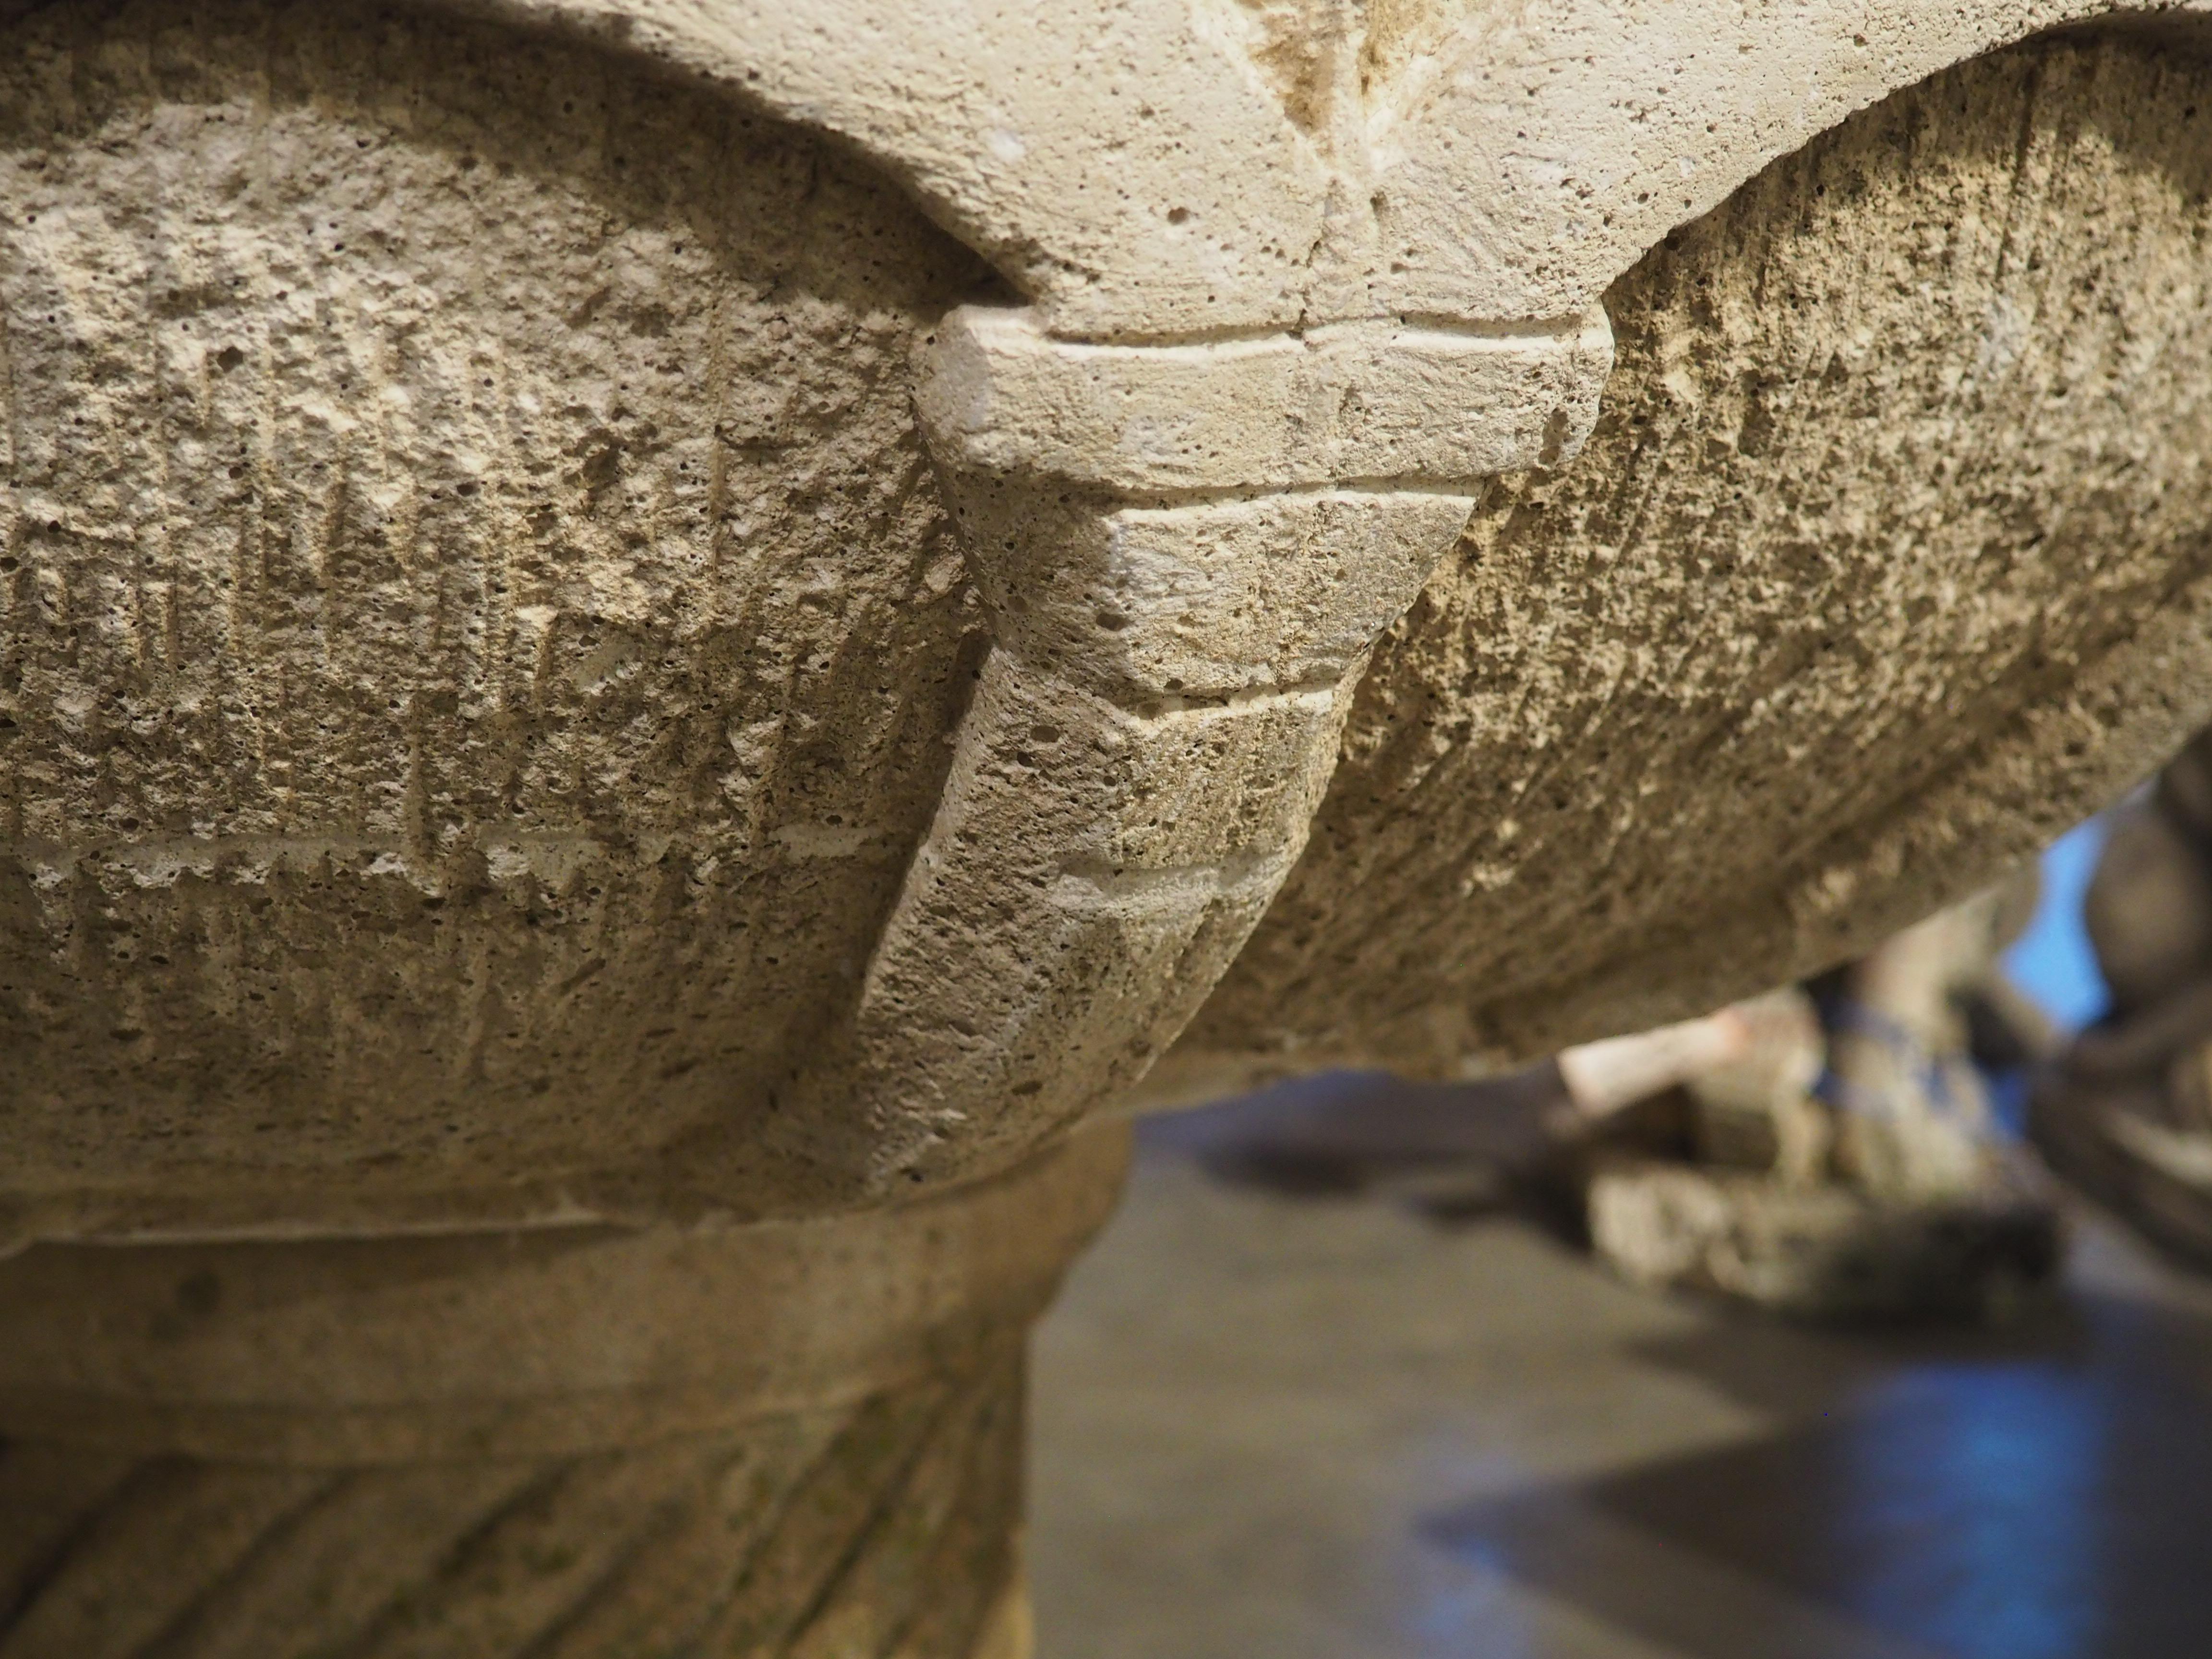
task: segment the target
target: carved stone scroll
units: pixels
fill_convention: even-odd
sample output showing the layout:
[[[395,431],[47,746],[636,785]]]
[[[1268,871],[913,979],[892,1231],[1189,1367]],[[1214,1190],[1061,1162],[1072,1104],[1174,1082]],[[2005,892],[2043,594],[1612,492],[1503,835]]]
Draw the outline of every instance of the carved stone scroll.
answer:
[[[1607,292],[1620,353],[1597,428],[1575,465],[1522,477],[1495,494],[1368,672],[1309,854],[1160,1085],[1198,1090],[1275,1069],[1379,1062],[1449,1074],[1610,1031],[1628,1012],[1652,1025],[1828,965],[2033,851],[2124,790],[2212,708],[2211,402],[2201,366],[2212,353],[2202,248],[2212,228],[2212,65],[2167,38],[2118,34],[2033,44],[1961,65],[1856,116],[1667,239]]]
[[[1018,1655],[1014,1557],[1018,1335],[1108,1202],[1118,1152],[1073,1127],[1121,1104],[1187,1023],[1182,1082],[1362,1059],[1447,1073],[1771,979],[1900,921],[1870,893],[1935,903],[2199,722],[2207,710],[2203,76],[2191,4],[1908,0],[14,0],[0,9],[0,1656]],[[2100,18],[2109,35],[2020,43]]]
[[[1492,336],[1361,325],[1219,346],[1104,347],[1054,341],[1024,319],[963,308],[939,329],[920,407],[994,621],[994,647],[958,738],[947,790],[866,975],[844,1058],[809,1076],[786,1123],[812,1139],[825,1181],[865,1191],[987,1169],[1113,1101],[1140,1079],[1227,969],[1297,859],[1334,765],[1346,710],[1375,639],[1412,603],[1492,473],[1572,455],[1588,427],[1611,349],[1601,315],[1569,329]],[[866,1135],[822,1133],[841,1101],[867,1115]],[[866,1165],[840,1172],[836,1147],[868,1146]]]

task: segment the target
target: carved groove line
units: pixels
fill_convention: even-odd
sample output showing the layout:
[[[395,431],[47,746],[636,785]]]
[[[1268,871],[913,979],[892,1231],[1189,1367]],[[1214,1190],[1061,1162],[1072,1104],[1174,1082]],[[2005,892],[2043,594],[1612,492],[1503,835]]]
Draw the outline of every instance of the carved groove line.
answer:
[[[161,1458],[135,1462],[98,1450],[19,1441],[0,1447],[0,1659],[719,1659],[741,1654],[809,1659],[968,1659],[1012,1569],[1022,1421],[1019,1360],[1006,1359],[975,1376],[884,1394],[845,1411],[769,1419],[743,1431],[555,1461],[301,1470]]]

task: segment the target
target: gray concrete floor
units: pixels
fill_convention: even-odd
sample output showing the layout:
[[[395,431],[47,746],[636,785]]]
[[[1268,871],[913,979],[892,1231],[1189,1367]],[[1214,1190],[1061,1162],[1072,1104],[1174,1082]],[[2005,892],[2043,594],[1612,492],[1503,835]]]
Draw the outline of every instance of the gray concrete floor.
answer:
[[[1124,1210],[1075,1273],[1036,1345],[1031,1547],[1042,1659],[2192,1659],[2212,1652],[2212,1287],[2162,1268],[2107,1224],[2084,1221],[2062,1305],[2004,1332],[1879,1337],[1821,1334],[1625,1289],[1539,1231],[1510,1218],[1440,1225],[1386,1198],[1293,1199],[1209,1177],[1171,1125],[1146,1135]]]

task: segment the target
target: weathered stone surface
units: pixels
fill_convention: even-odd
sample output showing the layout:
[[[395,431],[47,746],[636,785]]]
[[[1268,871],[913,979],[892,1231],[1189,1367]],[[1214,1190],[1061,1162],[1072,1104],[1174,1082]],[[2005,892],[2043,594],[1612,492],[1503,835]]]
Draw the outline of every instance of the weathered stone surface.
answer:
[[[613,1167],[702,1122],[757,1121],[794,1050],[851,990],[937,799],[981,624],[910,412],[909,346],[984,270],[889,190],[794,132],[600,52],[389,9],[228,3],[53,9],[12,31],[0,76],[0,295],[7,416],[0,429],[0,1127],[10,1197],[100,1215],[100,1187],[143,1187],[143,1220],[278,1211],[311,1170],[317,1219],[392,1210],[423,1188],[497,1188],[566,1176]]]
[[[694,71],[786,118],[839,136],[905,184],[965,243],[981,251],[1055,330],[1074,337],[1173,338],[1218,330],[1283,328],[1303,319],[1314,250],[1340,202],[1328,166],[1260,76],[1246,68],[1227,5],[1175,0],[1036,5],[995,0],[951,9],[883,0],[823,5],[762,0],[460,0],[466,9],[548,23]]]
[[[1065,1139],[1000,1176],[902,1206],[798,1220],[684,1229],[587,1226],[309,1240],[175,1241],[126,1246],[40,1243],[0,1264],[0,1435],[97,1443],[133,1451],[306,1465],[565,1455],[726,1428],[970,1369],[1006,1346],[1043,1310],[1064,1267],[1111,1210],[1127,1156],[1127,1131],[1107,1125]]]
[[[2,1652],[267,1652],[304,1632],[363,1651],[1017,1653],[1006,1349],[1097,1211],[1042,1148],[1129,1091],[1239,957],[1179,1075],[1361,1059],[1443,1072],[1652,1018],[1845,953],[2111,790],[2212,704],[2202,627],[2207,152],[2186,27],[2042,46],[1952,71],[1790,156],[1853,109],[2033,31],[2112,14],[2106,0],[1739,6],[1731,0],[1136,0],[933,7],[793,0],[0,0],[0,1248],[32,1245],[0,1274],[0,1486]],[[1626,349],[1582,465],[1618,328]]]
[[[428,1237],[118,1246],[41,1244],[0,1265],[0,1652],[13,1659],[297,1659],[324,1653],[466,1659],[881,1654],[935,1659],[1021,1659],[1028,1650],[1018,1560],[1025,1331],[1117,1196],[1128,1137],[1110,1128],[1079,1136],[1002,1177],[898,1210],[695,1231],[573,1228]]]
[[[2175,748],[2212,701],[2206,524],[2212,504],[2212,395],[2201,369],[2212,340],[2200,240],[2212,229],[2212,78],[2197,58],[2121,40],[2033,46],[1961,67],[1850,121],[1658,247],[1607,295],[1620,353],[1596,432],[1573,466],[1504,481],[1451,560],[1379,651],[1355,702],[1342,759],[1302,865],[1157,1085],[1351,1060],[1448,1073],[1638,1023],[1656,1024],[1843,958],[2085,816]]]
[[[18,1440],[0,1444],[0,1651],[13,1659],[126,1659],[154,1652],[191,1659],[292,1659],[340,1652],[372,1659],[720,1659],[721,1656],[898,1655],[900,1659],[1025,1659],[1030,1645],[1018,1553],[1024,1419],[1020,1358],[1005,1354],[975,1374],[928,1380],[858,1402],[758,1421],[739,1430],[531,1462],[470,1458],[434,1464],[307,1469],[181,1457],[141,1460],[87,1445]]]
[[[1356,1058],[1447,1072],[1686,1009],[1847,952],[2112,790],[2212,704],[2203,662],[2204,82],[2185,27],[2015,50],[1828,125],[1974,53],[2112,10],[2103,0],[1838,3],[1220,0],[920,7],[854,0],[0,1],[0,1249],[39,1239],[0,1272],[0,1653],[801,1651],[1017,1655],[1011,1344],[1104,1203],[1112,1158],[1058,1139],[1129,1091],[1240,956],[1176,1069],[1182,1079]]]
[[[965,307],[936,331],[932,375],[921,393],[926,419],[964,470],[1041,474],[1134,492],[1298,486],[1471,483],[1538,458],[1556,464],[1587,429],[1612,342],[1601,310],[1556,327],[1534,329],[1421,328],[1395,322],[1334,325],[1223,343],[1139,348],[1055,341],[1024,311]]]
[[[1573,465],[1603,331],[1510,307],[1475,270],[1449,306],[1344,288],[1467,88],[1435,78],[1480,46],[1501,75],[1560,20],[1503,34],[1474,12],[1261,8],[1210,33],[1161,20],[1148,76],[1245,53],[1288,126],[1234,96],[1203,143],[1290,147],[1261,171],[1399,181],[1333,219],[1296,317],[1236,309],[1266,289],[1253,247],[1224,253],[1224,339],[1198,339],[1162,267],[1163,343],[1119,316],[1146,264],[1119,265],[1079,326],[1074,257],[1011,252],[1043,204],[1018,123],[961,178],[908,82],[868,82],[909,24],[878,18],[811,68],[792,55],[791,21],[640,6],[623,46],[502,26],[240,0],[203,14],[142,5],[33,9],[11,66],[8,644],[11,1190],[21,1229],[346,1222],[832,1206],[994,1165],[1128,1085],[1204,996],[1297,848],[1330,726],[1317,715],[1295,757],[1226,707],[1214,743],[1146,737],[1153,775],[1067,768],[1003,823],[1030,856],[1001,861],[942,791],[1079,724],[1092,692],[1141,724],[1150,699],[1304,696],[1353,673],[1490,468],[1551,459],[1556,474],[1510,478],[1368,679],[1317,853],[1190,1045],[1188,1073],[1368,1054],[1441,1071],[1680,1011],[1826,957],[1978,873],[1965,848],[2017,848],[2137,767],[2204,699],[2188,673],[2194,425],[2192,64],[2174,36],[2038,49],[1951,74],[1782,163],[1611,291],[1632,342],[1592,464]],[[1170,925],[1066,927],[1050,902],[1156,801],[1179,800],[1194,896]],[[758,106],[830,130],[879,160],[1042,301],[1034,316],[961,312],[918,371],[910,349],[990,276],[890,191]],[[1837,112],[1941,55],[2071,11],[1948,21],[1822,94]],[[961,725],[988,633],[1042,708],[1020,730]],[[1011,1009],[1066,1073],[1031,1096],[1029,1060],[933,1072]],[[1735,113],[1686,204],[1795,131]],[[959,544],[915,433],[917,388],[939,465],[969,504]],[[1595,108],[1530,143],[1621,138]],[[1840,52],[1823,12],[1806,23],[1802,62]],[[1765,64],[1782,37],[1750,21],[1741,47]],[[1633,141],[1623,179],[1665,162]]]

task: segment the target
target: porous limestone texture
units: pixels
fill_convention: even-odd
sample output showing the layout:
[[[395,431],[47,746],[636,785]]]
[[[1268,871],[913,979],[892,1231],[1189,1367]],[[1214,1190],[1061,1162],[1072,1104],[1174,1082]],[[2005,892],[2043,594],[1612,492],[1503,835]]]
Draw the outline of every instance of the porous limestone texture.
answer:
[[[0,1444],[0,1650],[14,1659],[297,1659],[338,1653],[374,1659],[715,1659],[729,1655],[917,1659],[1028,1659],[1032,1649],[1018,1549],[1024,1419],[1019,1358],[1004,1353],[974,1375],[945,1376],[721,1432],[537,1461],[466,1458],[434,1465],[305,1468],[171,1456],[152,1458],[37,1440]]]
[[[140,1223],[204,1224],[276,1208],[328,1225],[354,1212],[402,1223],[410,1195],[614,1167],[696,1124],[757,1123],[811,1030],[849,995],[939,791],[982,640],[972,587],[913,423],[908,349],[988,273],[890,189],[799,133],[602,52],[398,9],[240,3],[49,8],[9,33],[0,87],[0,1130],[9,1199],[100,1214],[100,1187],[138,1188]]]
[[[1571,453],[1588,428],[1611,337],[1601,322],[1503,339],[1437,338],[1422,330],[1319,331],[1286,346],[1127,349],[1061,346],[963,311],[940,329],[921,408],[992,622],[994,646],[958,737],[946,789],[839,1039],[800,1080],[768,1137],[819,1204],[970,1176],[1126,1096],[1222,975],[1300,853],[1373,640],[1406,607],[1468,517],[1483,464]],[[1403,369],[1432,422],[1370,394]],[[1147,369],[1156,382],[1194,388],[1178,410],[1132,393]],[[702,1145],[694,1153],[709,1169],[743,1157]],[[1170,468],[1184,489],[1156,488]]]
[[[2116,787],[2195,720],[2196,301],[2197,8],[2153,6],[2102,45],[2043,45],[1947,70],[2039,30],[2117,15],[2102,0],[1907,3],[1214,0],[921,9],[856,0],[471,0],[471,4],[58,0],[8,5],[0,111],[6,421],[0,1099],[7,1235],[362,1229],[825,1212],[983,1176],[1128,1093],[1273,915],[1164,1083],[1362,1058],[1450,1072],[1705,1003],[1857,945]]]
[[[1591,422],[1610,343],[1601,317],[1487,334],[1392,321],[1187,346],[1069,347],[1021,320],[960,310],[929,355],[925,325],[998,279],[815,142],[621,52],[416,14],[240,0],[206,15],[151,4],[40,7],[21,24],[10,167],[21,185],[9,318],[14,908],[15,1232],[429,1226],[833,1209],[1003,1168],[1133,1083],[1220,976],[1299,850],[1364,653],[1449,545],[1488,472],[1571,454]],[[949,535],[921,436],[963,506],[965,548]]]
[[[2116,11],[2108,0],[0,0],[0,1654],[1019,1654],[1012,1346],[1110,1194],[1112,1157],[1069,1131],[1131,1092],[1212,994],[1168,1085],[1358,1058],[1445,1073],[1708,1003],[1852,950],[2145,770],[2212,706],[2203,622],[2208,85],[2188,5],[2154,5],[2110,40],[1986,52]]]
[[[1132,1091],[1212,994],[1171,1083],[1348,1059],[1451,1072],[1686,1009],[1842,955],[2112,791],[2203,715],[2205,130],[2190,3],[2112,36],[1963,59],[2116,10],[2104,0],[0,0],[0,1653],[1019,1653],[1011,1348],[1110,1193],[1110,1158],[1067,1132]]]
[[[1018,1560],[1025,1335],[1066,1265],[1111,1210],[1127,1159],[1127,1133],[1108,1127],[1073,1138],[1006,1176],[896,1210],[699,1230],[580,1228],[438,1237],[35,1247],[0,1265],[0,1652],[13,1659],[301,1659],[328,1653],[380,1659],[720,1659],[728,1654],[1022,1659],[1029,1650]]]
[[[938,219],[990,258],[1054,333],[1072,338],[1169,341],[1365,319],[1496,324],[1573,319],[1669,228],[1712,208],[1763,166],[1894,89],[2040,31],[2112,16],[2132,27],[2195,18],[2205,0],[1981,0],[1933,7],[1911,0],[987,0],[949,9],[866,0],[466,0],[471,10],[554,23],[692,70],[790,119],[839,135],[907,185]]]
[[[1670,236],[1607,293],[1619,354],[1595,432],[1573,465],[1504,479],[1367,673],[1310,848],[1260,931],[1154,1086],[1348,1060],[1449,1073],[1643,1022],[1655,1024],[1836,962],[2079,821],[2176,748],[2212,697],[2211,299],[2203,252],[2212,220],[2212,70],[2169,44],[2122,38],[2031,45],[1962,66],[1892,98],[1760,174],[1719,210]]]

